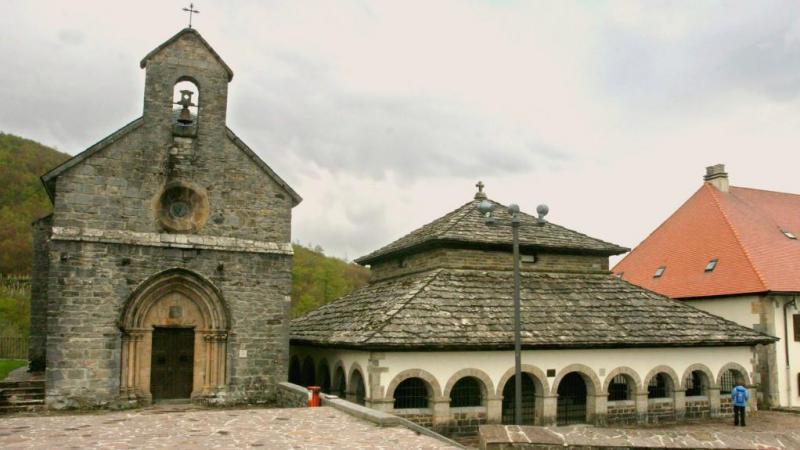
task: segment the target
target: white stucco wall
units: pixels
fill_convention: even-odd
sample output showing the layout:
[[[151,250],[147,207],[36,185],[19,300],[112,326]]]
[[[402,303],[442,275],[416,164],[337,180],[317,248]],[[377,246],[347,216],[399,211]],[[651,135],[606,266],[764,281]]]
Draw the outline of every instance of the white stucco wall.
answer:
[[[781,339],[776,345],[778,380],[780,392],[780,405],[794,407],[800,406],[800,393],[798,390],[798,372],[800,372],[800,342],[794,341],[793,314],[800,313],[797,309],[788,308],[786,320],[786,329],[788,336],[784,335],[784,316],[783,305],[777,305],[774,309],[775,336]],[[789,366],[787,372],[786,356],[786,343],[788,343],[789,355]]]
[[[727,297],[687,300],[683,300],[684,303],[705,311],[735,322],[739,324],[752,329],[754,324],[760,324],[760,318],[757,309],[753,309],[754,302],[757,306],[761,298],[758,296],[738,296],[734,297]]]
[[[788,309],[788,337],[790,366],[787,377],[783,308],[783,302],[791,299],[787,297],[777,297],[777,302],[757,296],[736,296],[728,297],[688,300],[684,300],[685,303],[700,309],[733,321],[750,328],[755,324],[760,324],[759,303],[764,301],[766,316],[763,324],[767,333],[782,339],[775,344],[776,360],[776,373],[778,381],[779,401],[781,406],[800,406],[800,394],[797,377],[800,370],[800,342],[794,341],[792,314],[800,313],[797,309]]]
[[[536,367],[546,374],[548,369],[555,369],[556,376],[547,378],[548,389],[554,394],[558,387],[553,385],[556,377],[562,374],[568,365],[581,364],[589,367],[603,385],[607,376],[616,368],[624,366],[634,370],[642,383],[653,368],[664,365],[672,368],[681,380],[687,367],[696,364],[704,364],[715,377],[711,382],[715,383],[720,370],[726,363],[737,363],[747,371],[747,376],[752,379],[751,347],[703,347],[697,348],[592,349],[582,350],[539,350],[523,351],[522,363]],[[400,352],[386,353],[380,364],[389,370],[381,374],[381,386],[387,387],[400,372],[410,369],[422,369],[434,375],[443,391],[452,376],[460,370],[468,368],[480,369],[488,375],[492,382],[495,393],[503,375],[514,367],[514,351],[486,351],[481,352]]]

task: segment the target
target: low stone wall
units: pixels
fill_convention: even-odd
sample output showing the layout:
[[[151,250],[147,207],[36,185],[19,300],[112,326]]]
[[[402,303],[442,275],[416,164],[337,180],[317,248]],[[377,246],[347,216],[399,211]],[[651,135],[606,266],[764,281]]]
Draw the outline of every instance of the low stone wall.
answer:
[[[280,382],[276,394],[276,402],[278,407],[289,408],[297,408],[308,407],[309,394],[307,389],[295,384],[287,382]]]
[[[626,401],[612,401],[608,402],[607,406],[606,423],[611,424],[637,424],[637,419],[636,404],[634,400],[630,400]]]
[[[400,409],[392,411],[396,415],[421,426],[433,429],[433,412],[429,409]]]
[[[487,417],[486,408],[482,407],[466,407],[462,408],[451,408],[450,412],[452,416],[446,435],[453,437],[459,437],[474,436],[478,434],[479,426],[487,423]]]
[[[673,422],[676,420],[675,413],[674,404],[672,399],[650,399],[648,402],[647,423],[654,423]]]
[[[720,400],[720,416],[733,416],[733,408],[732,399],[728,396],[723,396]]]
[[[710,418],[710,403],[708,397],[687,397],[685,404],[685,419],[693,419]]]

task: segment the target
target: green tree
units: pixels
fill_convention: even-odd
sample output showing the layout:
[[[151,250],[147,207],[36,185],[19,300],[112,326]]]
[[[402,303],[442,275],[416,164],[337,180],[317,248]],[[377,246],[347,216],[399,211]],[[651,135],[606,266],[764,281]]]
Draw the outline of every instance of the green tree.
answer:
[[[292,293],[292,316],[297,317],[332,301],[366,284],[369,277],[369,270],[353,263],[349,263],[340,259],[324,255],[322,248],[317,245],[313,250],[298,244],[294,244],[293,278]]]
[[[51,204],[40,181],[40,176],[69,158],[70,156],[33,141],[9,134],[0,132],[0,225],[0,274],[30,274],[32,259],[32,233],[31,222],[51,212]]]

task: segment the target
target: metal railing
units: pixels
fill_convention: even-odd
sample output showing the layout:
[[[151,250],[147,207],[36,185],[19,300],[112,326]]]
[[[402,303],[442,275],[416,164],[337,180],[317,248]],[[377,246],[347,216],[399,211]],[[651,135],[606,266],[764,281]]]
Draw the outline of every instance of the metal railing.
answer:
[[[28,339],[23,337],[16,337],[0,336],[0,359],[28,359]]]

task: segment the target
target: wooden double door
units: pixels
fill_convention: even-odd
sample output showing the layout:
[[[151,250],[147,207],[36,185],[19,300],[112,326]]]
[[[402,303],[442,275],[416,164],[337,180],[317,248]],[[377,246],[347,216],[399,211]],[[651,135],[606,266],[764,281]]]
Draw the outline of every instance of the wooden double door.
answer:
[[[169,328],[155,327],[152,336],[151,384],[150,391],[154,400],[177,399],[187,399],[191,396],[193,385],[194,351],[194,330],[190,328]]]

